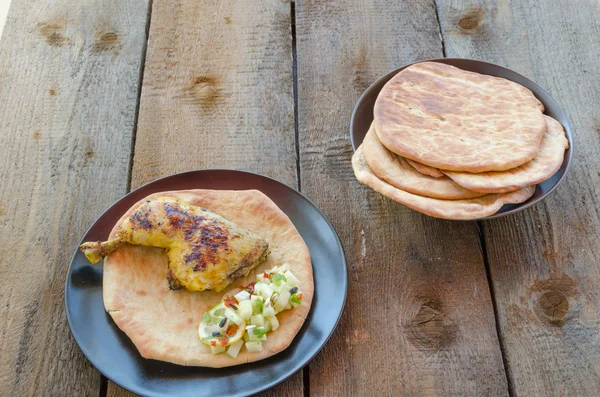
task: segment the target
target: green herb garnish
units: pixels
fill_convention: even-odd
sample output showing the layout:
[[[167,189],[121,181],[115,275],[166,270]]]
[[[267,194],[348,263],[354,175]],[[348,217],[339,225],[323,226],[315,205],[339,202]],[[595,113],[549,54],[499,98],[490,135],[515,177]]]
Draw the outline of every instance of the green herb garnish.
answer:
[[[301,303],[301,301],[297,295],[295,294],[291,296],[290,300],[292,303],[299,304]]]
[[[253,334],[259,338],[263,337],[268,332],[262,327],[257,327],[252,330]]]
[[[280,285],[280,283],[281,281],[286,282],[288,282],[287,281],[286,277],[282,274],[281,273],[277,273],[272,276],[271,277],[271,281],[275,283],[276,285]]]
[[[209,323],[211,318],[210,314],[207,312],[206,311],[203,315],[203,320],[205,323]]]

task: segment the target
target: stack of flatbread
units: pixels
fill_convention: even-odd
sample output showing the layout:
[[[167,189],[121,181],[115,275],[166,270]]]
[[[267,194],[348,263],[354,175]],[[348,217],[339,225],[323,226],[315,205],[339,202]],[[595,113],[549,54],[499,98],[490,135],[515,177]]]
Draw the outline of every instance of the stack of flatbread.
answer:
[[[433,62],[423,62],[411,66],[398,73],[381,90],[374,107],[374,120],[363,142],[351,160],[358,181],[385,196],[418,211],[434,217],[461,220],[482,218],[494,214],[504,205],[524,202],[532,196],[535,190],[535,185],[548,179],[560,169],[568,143],[563,127],[559,122],[544,114],[544,106],[527,88],[506,79],[465,71],[449,65]]]

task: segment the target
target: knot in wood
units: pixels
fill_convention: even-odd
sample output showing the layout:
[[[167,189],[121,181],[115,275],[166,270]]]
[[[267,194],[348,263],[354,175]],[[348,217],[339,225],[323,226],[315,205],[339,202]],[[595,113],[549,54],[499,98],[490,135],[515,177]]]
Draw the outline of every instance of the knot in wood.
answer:
[[[478,27],[479,21],[475,16],[467,16],[460,19],[458,24],[461,29],[468,30],[472,30]]]
[[[211,108],[217,103],[220,98],[220,93],[218,87],[218,82],[216,77],[208,76],[201,76],[196,78],[192,84],[187,89],[187,99],[193,103],[199,105],[204,108]]]
[[[409,310],[407,322],[404,324],[409,331],[408,335],[411,343],[420,349],[439,349],[445,347],[454,340],[456,332],[456,327],[447,317],[443,305],[437,296],[418,299],[412,304]]]
[[[461,15],[458,21],[458,27],[462,30],[469,33],[473,32],[481,26],[481,22],[483,19],[485,13],[483,9],[479,8],[474,8],[467,11]]]
[[[99,39],[94,43],[92,50],[95,52],[100,52],[112,49],[119,45],[119,37],[116,33],[112,32],[105,32],[96,37]]]
[[[549,322],[556,325],[562,325],[569,311],[569,304],[568,299],[563,292],[555,290],[544,292],[538,299],[537,306],[542,317]]]

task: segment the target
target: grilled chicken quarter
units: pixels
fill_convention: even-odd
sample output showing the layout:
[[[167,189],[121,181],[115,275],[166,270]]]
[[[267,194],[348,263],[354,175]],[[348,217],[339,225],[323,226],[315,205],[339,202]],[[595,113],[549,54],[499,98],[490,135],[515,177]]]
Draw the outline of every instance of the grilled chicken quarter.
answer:
[[[216,213],[172,197],[157,197],[144,201],[119,227],[116,238],[103,242],[84,242],[80,247],[91,263],[97,263],[125,243],[163,248],[167,249],[168,263],[167,279],[172,290],[184,288],[193,291],[221,291],[234,280],[245,276],[254,268],[265,260],[269,253],[268,243],[261,237],[233,223]]]

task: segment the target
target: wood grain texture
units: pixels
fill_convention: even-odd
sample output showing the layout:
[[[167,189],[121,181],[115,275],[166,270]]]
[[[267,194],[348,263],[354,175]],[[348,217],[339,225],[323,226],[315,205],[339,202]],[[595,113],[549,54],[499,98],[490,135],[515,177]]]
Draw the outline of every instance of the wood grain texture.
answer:
[[[132,188],[160,177],[177,172],[202,168],[228,168],[248,170],[269,176],[297,188],[294,126],[291,23],[289,2],[276,0],[253,2],[186,1],[154,0],[140,106],[132,176]],[[268,396],[301,396],[304,392],[301,371],[283,384],[264,394]],[[132,395],[109,381],[108,396],[122,397]]]
[[[564,107],[573,125],[575,137],[575,158],[565,182],[545,201],[517,216],[485,222],[485,232],[490,268],[510,380],[516,396],[600,396],[600,344],[597,337],[600,324],[600,297],[598,283],[600,276],[600,213],[597,206],[600,193],[600,119],[597,109],[600,98],[600,42],[600,7],[597,1],[567,1],[543,2],[530,0],[470,2],[441,0],[439,13],[448,55],[481,59],[506,66],[526,75],[548,90]]]
[[[449,222],[426,217],[391,201],[360,185],[354,178],[350,163],[352,151],[347,133],[353,107],[363,90],[379,76],[410,61],[443,56],[433,2],[397,2],[389,1],[339,2],[297,1],[298,112],[302,190],[328,215],[339,234],[345,248],[350,271],[348,296],[345,312],[334,336],[310,366],[310,394],[319,396],[340,395],[441,395],[452,396],[475,395],[507,395],[507,384],[497,338],[492,304],[476,224],[471,222]]]
[[[277,179],[292,186],[296,185],[290,4],[286,1],[273,0],[256,2],[232,1],[177,1],[155,0],[153,7],[135,150],[132,185],[136,186],[171,173],[202,168],[231,168],[257,171]]]
[[[100,385],[100,375],[85,358],[73,340],[66,321],[63,300],[65,277],[70,259],[82,235],[96,217],[126,191],[140,68],[145,37],[147,6],[144,1],[114,0],[57,1],[45,2],[22,0],[12,4],[0,45],[0,232],[0,273],[2,277],[0,300],[0,394],[14,396],[97,396]]]

